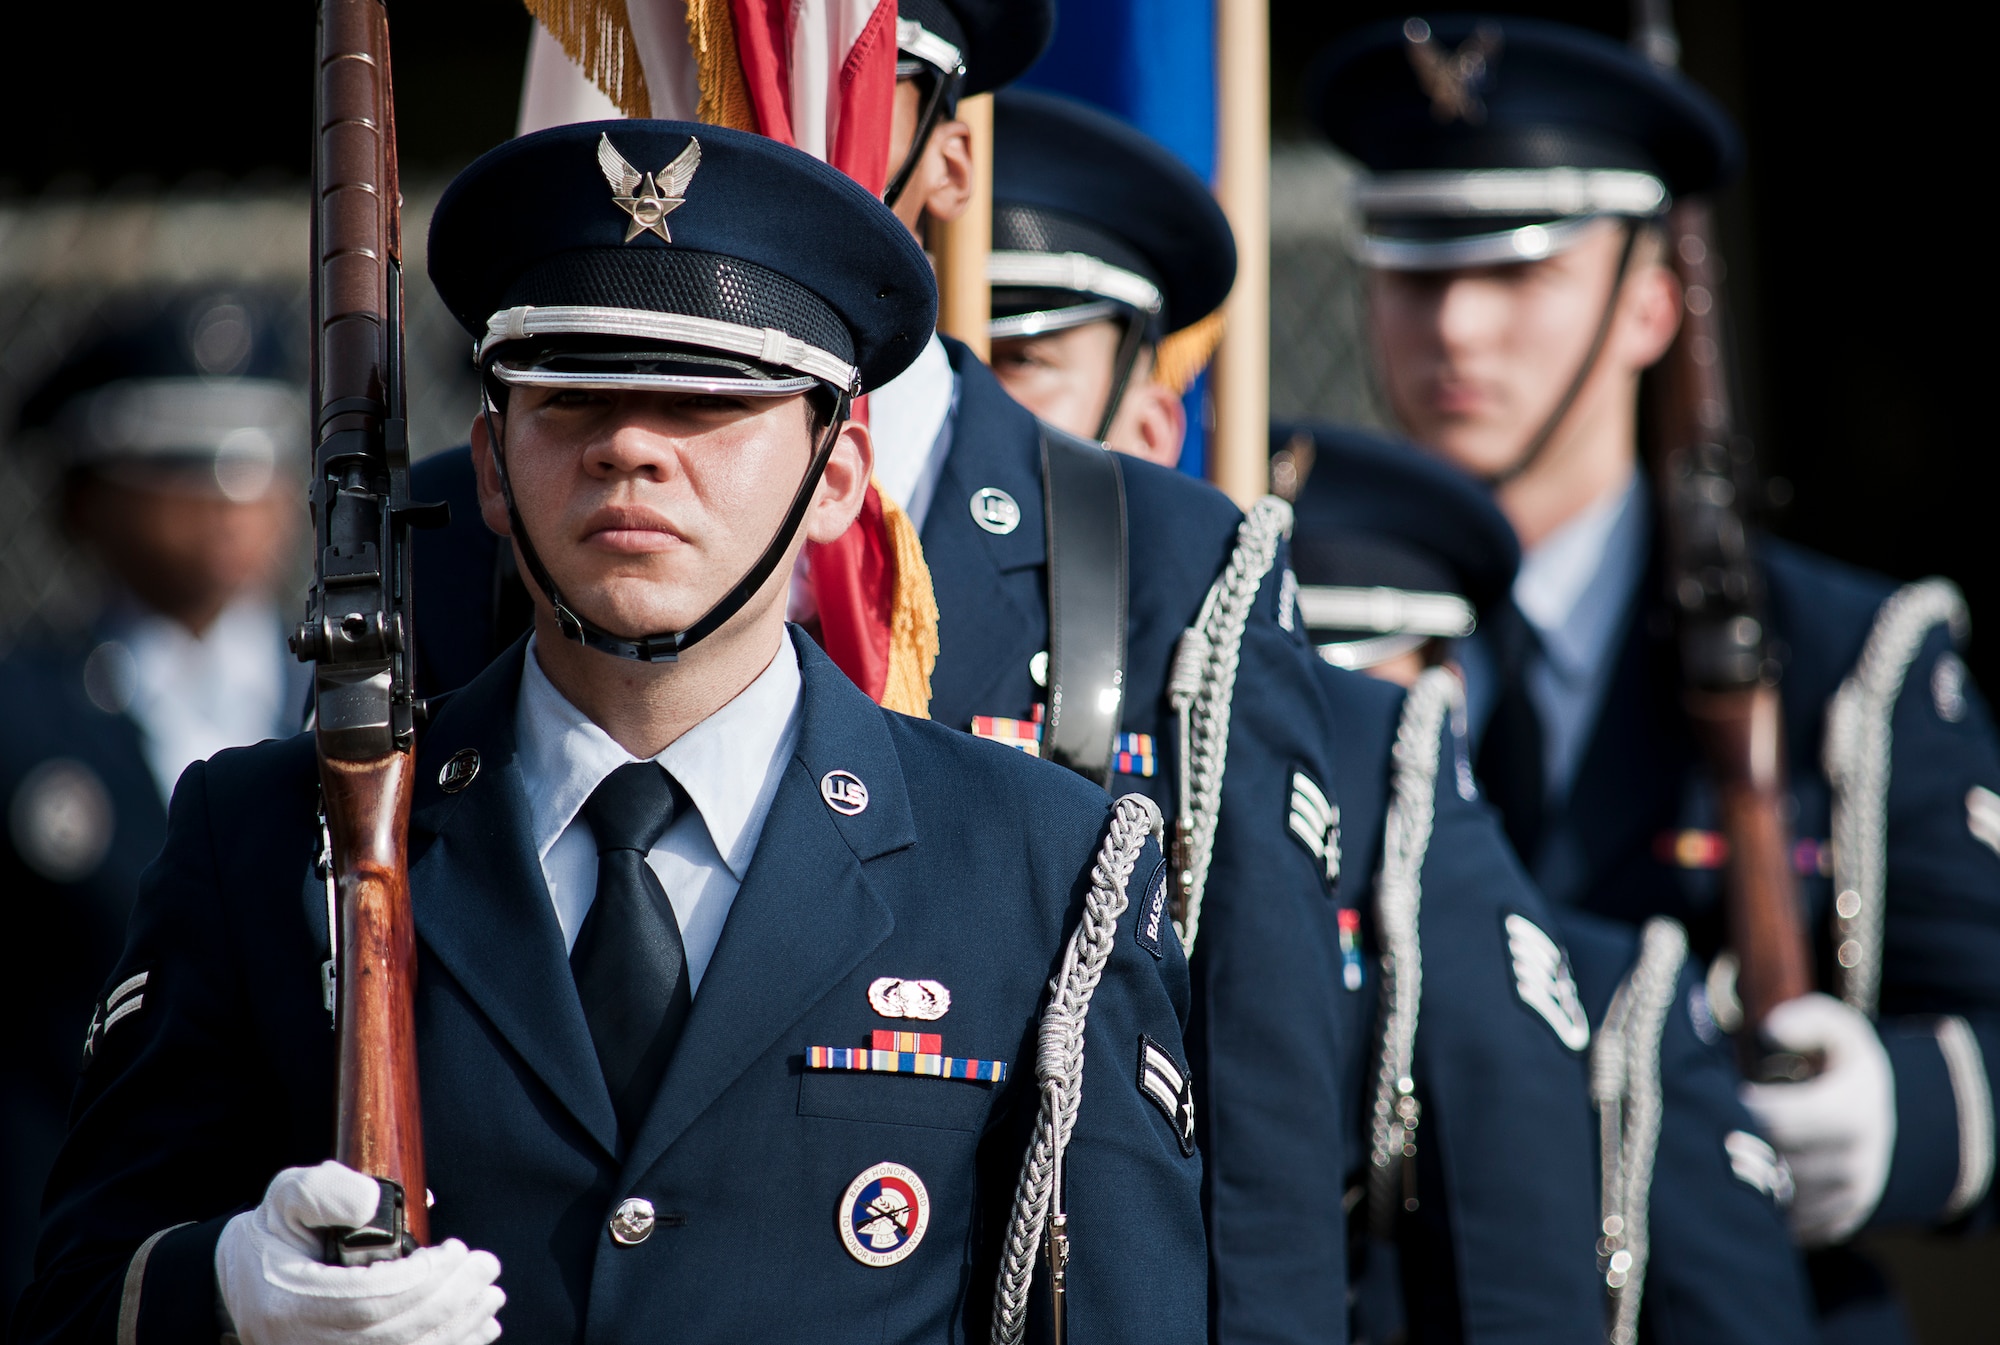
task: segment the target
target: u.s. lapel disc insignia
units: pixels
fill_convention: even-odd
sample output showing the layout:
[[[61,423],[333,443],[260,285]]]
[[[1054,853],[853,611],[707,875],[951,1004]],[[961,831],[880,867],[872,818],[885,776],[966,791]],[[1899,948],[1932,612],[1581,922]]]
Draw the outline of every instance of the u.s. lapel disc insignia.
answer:
[[[653,174],[642,173],[627,161],[602,134],[597,151],[598,164],[613,192],[613,202],[631,218],[624,241],[628,243],[643,233],[652,232],[666,242],[672,242],[665,218],[684,203],[686,190],[702,159],[699,141],[691,136],[688,145],[670,164]]]
[[[882,1017],[934,1021],[944,1017],[951,1005],[951,991],[937,980],[882,977],[872,981],[867,992],[870,1006]]]
[[[462,791],[472,783],[480,770],[481,758],[477,749],[465,748],[453,754],[440,769],[438,779],[441,790],[449,795]]]
[[[1003,536],[1014,532],[1021,522],[1022,514],[1017,501],[1006,491],[996,487],[986,487],[975,491],[970,500],[969,505],[973,519],[980,528],[992,534]]]
[[[868,806],[869,794],[865,785],[856,775],[844,770],[833,770],[823,776],[820,786],[823,800],[831,809],[845,816],[859,815]]]
[[[1590,1027],[1564,953],[1549,935],[1523,915],[1509,913],[1504,921],[1519,999],[1547,1022],[1564,1046],[1580,1053],[1589,1043]]]
[[[913,1170],[896,1162],[881,1162],[864,1170],[849,1184],[841,1200],[837,1218],[839,1234],[850,1255],[864,1265],[881,1268],[896,1265],[916,1251],[927,1230],[930,1213],[929,1197],[923,1182]]]

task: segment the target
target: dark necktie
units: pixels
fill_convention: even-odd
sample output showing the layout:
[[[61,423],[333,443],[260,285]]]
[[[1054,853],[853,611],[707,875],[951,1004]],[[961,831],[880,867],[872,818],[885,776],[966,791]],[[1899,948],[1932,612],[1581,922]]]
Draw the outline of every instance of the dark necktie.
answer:
[[[1509,838],[1525,866],[1533,867],[1544,821],[1545,790],[1542,723],[1529,691],[1527,673],[1540,644],[1530,624],[1510,600],[1495,607],[1484,628],[1495,656],[1499,682],[1495,706],[1479,747],[1475,769],[1490,801],[1500,810]]]
[[[684,947],[675,912],[646,858],[687,798],[676,782],[657,762],[638,762],[618,768],[599,785],[580,810],[597,843],[599,860],[595,897],[569,957],[584,1011],[626,1143],[631,1140],[651,1104],[686,1021],[691,1003]]]

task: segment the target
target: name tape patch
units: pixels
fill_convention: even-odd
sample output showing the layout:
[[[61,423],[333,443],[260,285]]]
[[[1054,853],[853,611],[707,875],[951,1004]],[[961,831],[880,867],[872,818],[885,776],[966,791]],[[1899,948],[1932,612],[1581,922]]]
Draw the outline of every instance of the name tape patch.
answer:
[[[1329,886],[1337,885],[1340,869],[1339,809],[1318,783],[1302,771],[1294,770],[1289,807],[1288,830],[1319,863]]]
[[[1166,912],[1166,890],[1169,865],[1163,858],[1157,865],[1145,889],[1145,897],[1141,904],[1139,917],[1135,924],[1134,936],[1139,946],[1158,958],[1163,957],[1162,934],[1167,925]]]
[[[1139,1039],[1138,1064],[1138,1086],[1141,1094],[1157,1106],[1175,1133],[1184,1157],[1193,1155],[1195,1148],[1194,1136],[1195,1114],[1191,1075],[1166,1048],[1142,1034]]]
[[[1508,914],[1504,921],[1519,999],[1547,1022],[1563,1045],[1574,1051],[1583,1051],[1590,1041],[1589,1024],[1563,950],[1539,927],[1520,914]]]

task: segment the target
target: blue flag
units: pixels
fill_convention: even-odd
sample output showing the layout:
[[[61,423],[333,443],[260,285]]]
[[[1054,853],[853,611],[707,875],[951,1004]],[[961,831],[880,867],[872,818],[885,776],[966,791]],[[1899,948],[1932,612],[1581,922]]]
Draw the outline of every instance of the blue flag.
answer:
[[[1018,83],[1079,99],[1114,113],[1172,150],[1205,180],[1214,183],[1217,139],[1214,0],[1076,0],[1059,8],[1055,34],[1047,52]],[[1197,379],[1186,395],[1188,433],[1180,463],[1183,472],[1204,476],[1206,374]]]

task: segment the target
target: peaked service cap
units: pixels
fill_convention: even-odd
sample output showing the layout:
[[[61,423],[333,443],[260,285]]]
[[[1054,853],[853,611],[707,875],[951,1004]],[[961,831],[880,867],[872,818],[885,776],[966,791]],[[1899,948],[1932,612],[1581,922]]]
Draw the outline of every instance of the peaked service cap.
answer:
[[[1359,251],[1372,264],[1410,269],[1531,260],[1573,243],[1579,224],[1605,216],[1648,218],[1664,212],[1675,196],[1713,190],[1735,174],[1741,146],[1732,121],[1711,96],[1676,71],[1657,66],[1636,51],[1601,35],[1562,24],[1524,18],[1454,14],[1379,23],[1358,30],[1321,54],[1306,78],[1306,107],[1319,129],[1370,172],[1358,190],[1368,229]]]
[[[1156,319],[1158,336],[1180,330],[1208,315],[1225,301],[1235,278],[1237,256],[1233,235],[1221,207],[1201,178],[1172,152],[1122,120],[1077,101],[1048,93],[1012,89],[995,96],[994,227],[988,275],[996,289],[1028,292],[996,297],[995,314],[1037,307],[1035,291],[1068,291],[1126,304]]]
[[[756,376],[792,375],[866,392],[900,373],[926,345],[936,319],[936,285],[929,261],[890,210],[839,170],[769,138],[698,123],[635,119],[564,125],[509,141],[478,159],[451,183],[432,217],[428,273],[447,307],[477,342],[482,364],[502,346],[541,338],[621,346],[655,343],[718,358]]]

